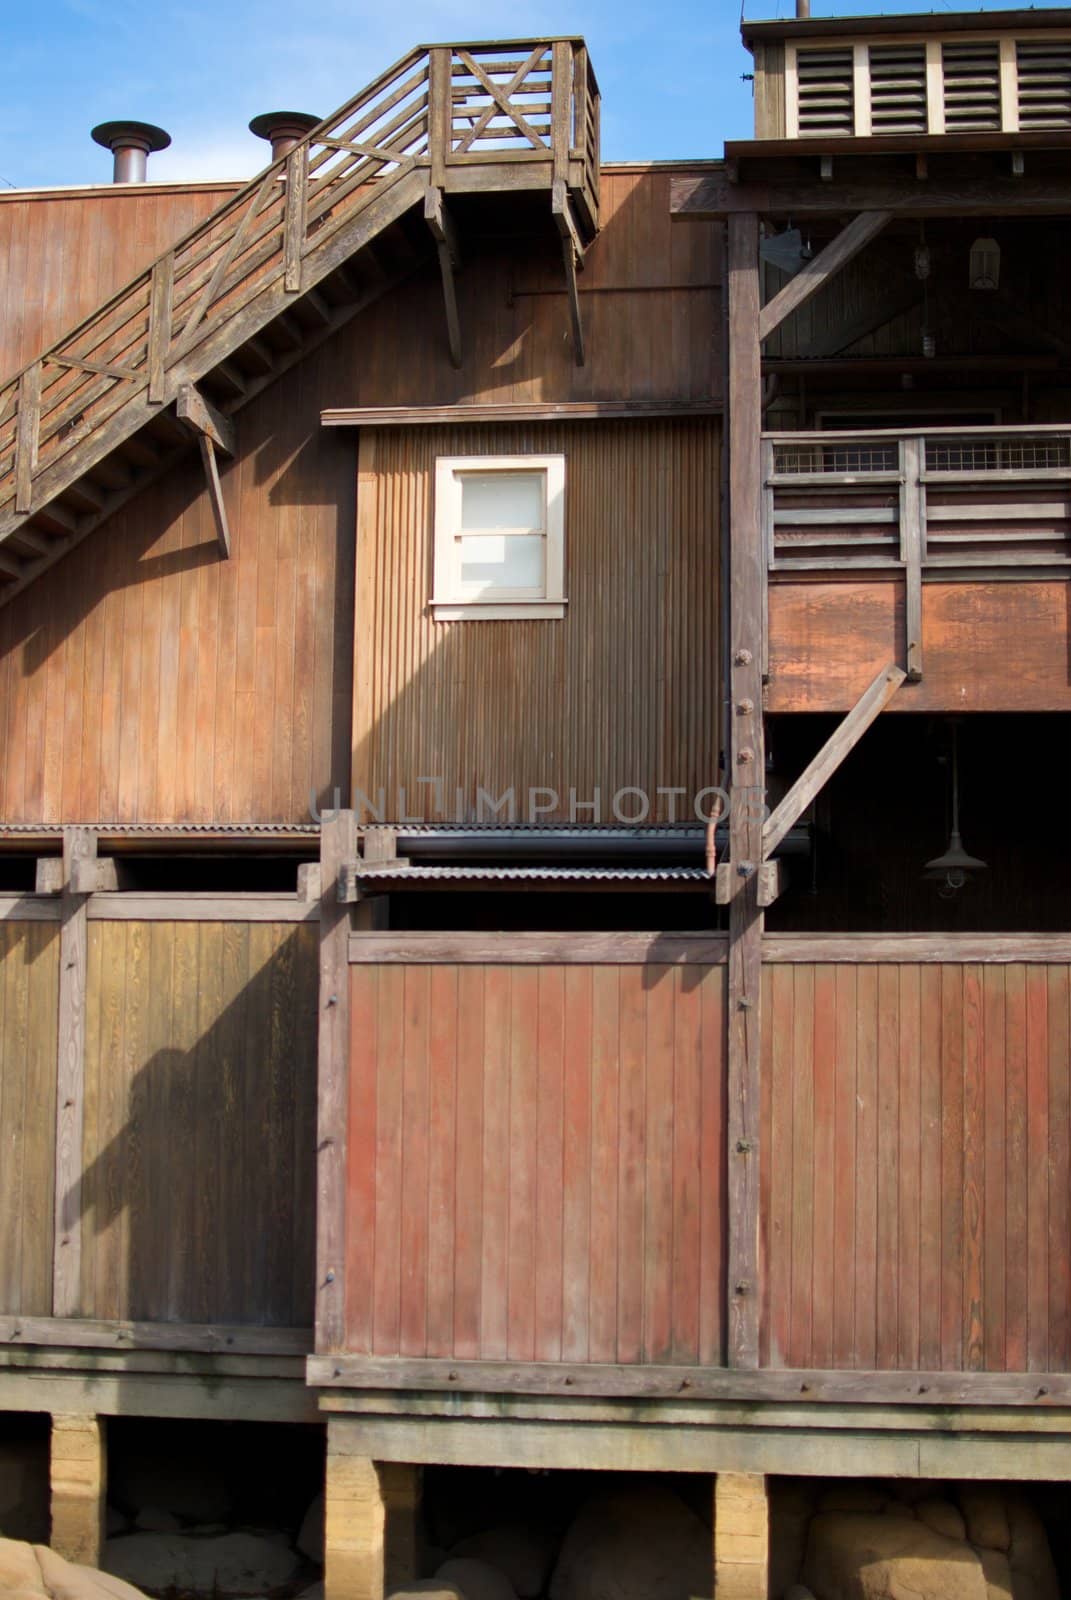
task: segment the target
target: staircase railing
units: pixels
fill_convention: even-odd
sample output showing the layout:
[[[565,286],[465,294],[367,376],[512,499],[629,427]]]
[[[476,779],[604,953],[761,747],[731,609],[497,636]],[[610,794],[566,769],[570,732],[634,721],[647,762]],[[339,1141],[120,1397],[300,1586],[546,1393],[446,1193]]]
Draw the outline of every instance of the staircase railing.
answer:
[[[173,398],[180,383],[196,380],[262,325],[266,289],[297,297],[345,259],[330,243],[344,227],[417,168],[429,168],[429,181],[448,188],[470,186],[461,169],[493,163],[517,167],[516,187],[529,186],[524,167],[540,162],[552,170],[537,176],[542,185],[562,177],[594,210],[598,191],[598,92],[582,40],[562,39],[416,48],[311,132],[294,150],[271,165],[71,332],[0,387],[0,540],[72,484],[87,467],[82,445],[94,439],[98,460]]]

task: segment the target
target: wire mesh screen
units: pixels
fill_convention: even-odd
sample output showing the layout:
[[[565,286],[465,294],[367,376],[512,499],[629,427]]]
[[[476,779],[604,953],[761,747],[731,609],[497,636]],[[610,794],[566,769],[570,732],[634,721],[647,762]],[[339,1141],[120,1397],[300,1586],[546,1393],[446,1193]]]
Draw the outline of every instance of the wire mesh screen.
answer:
[[[775,445],[773,466],[775,474],[842,474],[849,475],[896,471],[898,466],[898,447],[896,442],[863,441],[838,443],[788,443]]]
[[[1071,467],[1071,441],[1066,438],[1004,438],[950,439],[928,439],[925,443],[925,463],[928,470],[934,472],[987,472],[1004,470],[1027,472]]]

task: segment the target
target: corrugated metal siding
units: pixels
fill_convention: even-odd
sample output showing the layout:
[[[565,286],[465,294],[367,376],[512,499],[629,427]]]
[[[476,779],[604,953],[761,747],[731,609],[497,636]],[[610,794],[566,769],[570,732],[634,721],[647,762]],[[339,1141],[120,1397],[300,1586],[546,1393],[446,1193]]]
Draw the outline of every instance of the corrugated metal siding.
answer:
[[[1071,1151],[1068,1138],[1071,968],[1054,964],[781,965],[764,970],[763,1222],[766,1257],[765,1363],[778,1367],[990,1371],[1066,1371],[1071,1363]]]
[[[409,814],[429,820],[475,820],[477,791],[550,787],[562,797],[543,819],[569,820],[568,788],[585,802],[600,788],[605,822],[614,792],[633,785],[651,793],[653,819],[671,820],[670,802],[655,796],[657,786],[680,786],[692,793],[718,781],[719,422],[700,420],[379,431],[373,476],[362,471],[360,495],[375,498],[359,507],[354,785],[371,797],[383,786],[391,804],[402,788]],[[562,451],[566,456],[566,619],[561,622],[434,622],[430,617],[432,481],[435,456]],[[444,811],[436,812],[432,791],[417,784],[422,776],[442,779]],[[577,820],[598,820],[587,810]]]
[[[0,923],[0,1259],[0,1314],[47,1315],[51,1312],[56,1061],[58,1008],[59,928],[56,923],[4,921]]]
[[[351,1035],[346,1234],[346,1348],[354,1353],[531,1361],[721,1364],[724,1358],[724,968],[697,965],[525,966],[473,965],[351,966]]]

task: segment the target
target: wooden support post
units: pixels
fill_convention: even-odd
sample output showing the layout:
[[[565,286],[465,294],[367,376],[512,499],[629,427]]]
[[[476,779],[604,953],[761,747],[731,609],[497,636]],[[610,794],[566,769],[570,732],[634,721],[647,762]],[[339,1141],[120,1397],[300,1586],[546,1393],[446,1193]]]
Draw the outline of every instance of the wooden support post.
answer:
[[[572,47],[568,41],[558,40],[552,46],[552,89],[551,112],[552,179],[565,182],[569,166],[572,81]],[[578,122],[578,129],[583,129],[583,124]]]
[[[51,1421],[51,1459],[50,1463],[51,1517],[50,1546],[60,1555],[76,1564],[99,1567],[104,1542],[107,1483],[105,1419],[94,1415],[54,1414]]]
[[[905,575],[905,625],[907,678],[913,683],[922,679],[922,608],[921,575],[925,519],[925,488],[921,481],[922,441],[917,437],[902,440],[900,446],[902,476],[899,513],[901,552]]]
[[[302,286],[303,253],[306,235],[306,208],[308,165],[308,150],[306,145],[300,144],[287,156],[284,232],[284,290],[289,293],[300,293]]]
[[[556,179],[552,186],[552,213],[561,237],[564,267],[575,364],[583,367],[586,357],[577,278],[578,270],[582,270],[584,257],[583,245],[573,216],[564,179]]]
[[[417,1522],[422,1474],[416,1465],[378,1464],[359,1452],[359,1422],[354,1417],[336,1416],[329,1417],[325,1491],[324,1600],[381,1600],[384,1595],[415,1580],[418,1575],[417,1546]]]
[[[349,1058],[349,978],[348,945],[352,913],[339,899],[339,878],[345,862],[355,859],[357,851],[355,812],[342,810],[324,817],[321,830],[320,974],[318,1052],[317,1294],[315,1316],[317,1354],[340,1349],[344,1341],[344,1269],[346,1150]]]
[[[452,148],[452,52],[449,46],[435,46],[429,52],[429,84],[428,117],[430,166],[430,182],[433,187],[441,189],[445,181],[447,158]]]
[[[151,404],[161,404],[166,398],[165,363],[171,341],[174,262],[174,253],[170,251],[153,265],[150,290],[150,312],[148,346],[148,399]]]
[[[799,271],[773,298],[761,311],[759,323],[759,340],[767,338],[786,317],[796,310],[821,288],[883,229],[889,219],[889,211],[862,211],[822,250]]]
[[[730,550],[730,865],[738,884],[731,901],[728,971],[728,1365],[747,1368],[758,1366],[760,1289],[759,1226],[760,1007],[763,913],[758,903],[758,866],[762,859],[762,818],[764,806],[764,740],[762,706],[762,629],[765,566],[762,539],[760,445],[762,427],[759,316],[758,216],[743,212],[729,218],[727,244],[729,319],[728,359]]]
[[[460,263],[460,255],[455,228],[440,188],[429,186],[425,194],[424,216],[436,244],[443,290],[450,357],[454,368],[460,368],[462,363],[461,333],[456,294],[455,275]]]
[[[215,442],[205,434],[198,440],[220,553],[225,560],[230,557],[230,541],[229,526],[219,473]]]
[[[714,1484],[714,1590],[719,1600],[767,1600],[769,1576],[769,1516],[766,1478],[761,1474],[738,1473],[717,1473]]]
[[[17,514],[29,513],[32,508],[32,476],[37,464],[39,424],[40,420],[42,368],[39,361],[24,371],[20,379],[16,431],[15,473],[15,510]]]
[[[58,1317],[76,1316],[80,1308],[81,1198],[88,931],[86,897],[73,889],[76,865],[96,857],[96,835],[84,827],[64,830],[63,849],[64,885],[61,896],[58,1051],[56,1105],[52,1315]]]

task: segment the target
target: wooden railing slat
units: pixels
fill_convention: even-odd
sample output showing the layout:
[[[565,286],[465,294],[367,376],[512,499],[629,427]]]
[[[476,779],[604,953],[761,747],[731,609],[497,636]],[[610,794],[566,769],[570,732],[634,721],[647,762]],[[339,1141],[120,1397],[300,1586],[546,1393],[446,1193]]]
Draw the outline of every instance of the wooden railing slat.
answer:
[[[165,398],[165,364],[172,333],[172,302],[174,278],[174,252],[169,252],[152,267],[148,353],[149,369],[148,396],[150,403],[161,404]]]
[[[307,150],[303,143],[289,153],[287,160],[287,182],[284,227],[284,285],[287,293],[299,293],[302,286],[302,260],[306,234],[307,176]]]
[[[15,512],[29,512],[32,504],[32,477],[37,461],[41,389],[41,363],[37,362],[23,372],[20,382],[17,419]]]

